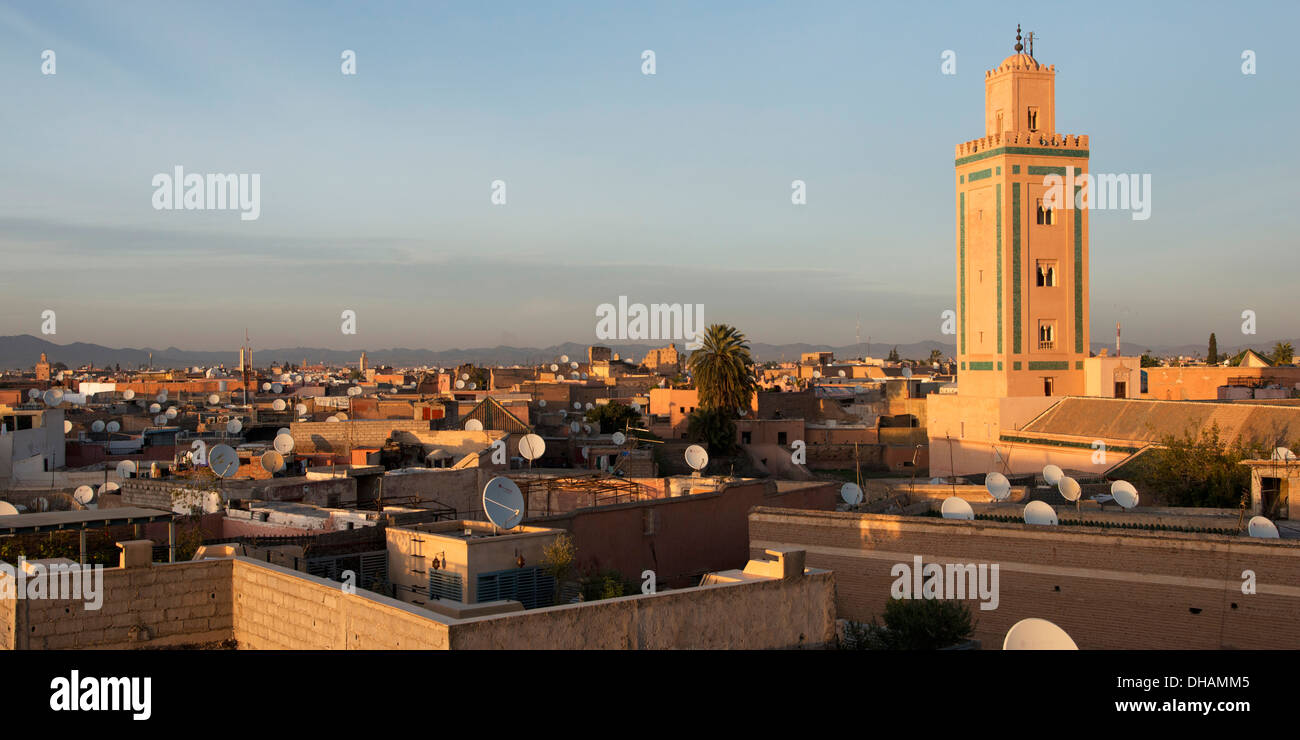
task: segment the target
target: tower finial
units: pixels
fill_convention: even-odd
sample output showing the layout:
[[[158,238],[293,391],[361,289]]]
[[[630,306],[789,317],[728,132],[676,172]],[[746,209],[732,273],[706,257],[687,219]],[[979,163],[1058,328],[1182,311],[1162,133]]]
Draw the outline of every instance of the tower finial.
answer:
[[[1016,52],[1022,52],[1024,48],[1023,44],[1021,42],[1021,27],[1018,23],[1017,28],[1016,44],[1014,48]]]

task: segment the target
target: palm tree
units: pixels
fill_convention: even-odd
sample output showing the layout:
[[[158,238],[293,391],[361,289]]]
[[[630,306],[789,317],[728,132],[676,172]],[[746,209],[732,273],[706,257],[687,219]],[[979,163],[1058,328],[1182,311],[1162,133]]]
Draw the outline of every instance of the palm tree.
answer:
[[[1276,342],[1271,359],[1275,365],[1289,364],[1292,360],[1294,356],[1294,350],[1291,342]]]
[[[722,409],[729,415],[737,414],[740,410],[749,408],[751,398],[755,390],[754,364],[745,335],[730,325],[716,324],[708,326],[701,340],[701,347],[693,351],[687,361],[687,367],[691,374],[698,394],[700,408]]]

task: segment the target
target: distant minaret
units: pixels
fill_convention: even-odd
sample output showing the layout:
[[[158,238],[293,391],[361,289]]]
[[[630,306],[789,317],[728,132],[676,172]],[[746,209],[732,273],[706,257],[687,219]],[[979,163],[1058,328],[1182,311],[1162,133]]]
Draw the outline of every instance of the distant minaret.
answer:
[[[1119,321],[1117,321],[1116,328],[1116,356],[1122,356],[1121,347],[1121,325]]]
[[[367,370],[368,365],[366,352],[362,351],[359,362],[359,367],[360,373],[364,376]]]

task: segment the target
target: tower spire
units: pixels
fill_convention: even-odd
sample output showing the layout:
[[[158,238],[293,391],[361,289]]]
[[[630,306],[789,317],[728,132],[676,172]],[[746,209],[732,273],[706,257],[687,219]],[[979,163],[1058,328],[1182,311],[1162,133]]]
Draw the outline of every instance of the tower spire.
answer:
[[[1024,48],[1022,43],[1021,28],[1020,24],[1018,24],[1017,27],[1016,44],[1014,48],[1016,52],[1022,52]]]

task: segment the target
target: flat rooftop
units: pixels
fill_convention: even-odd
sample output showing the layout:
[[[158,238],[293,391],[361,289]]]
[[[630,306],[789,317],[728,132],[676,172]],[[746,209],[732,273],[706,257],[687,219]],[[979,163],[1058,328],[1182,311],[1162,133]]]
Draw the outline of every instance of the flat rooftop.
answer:
[[[154,509],[131,507],[74,511],[45,512],[0,516],[0,536],[26,534],[49,531],[92,529],[166,521],[170,521],[174,517],[171,512]]]

